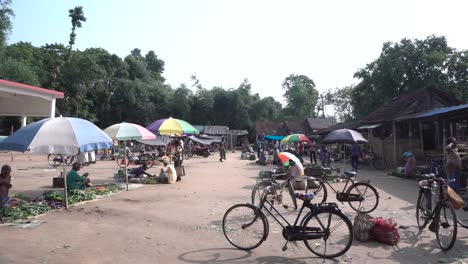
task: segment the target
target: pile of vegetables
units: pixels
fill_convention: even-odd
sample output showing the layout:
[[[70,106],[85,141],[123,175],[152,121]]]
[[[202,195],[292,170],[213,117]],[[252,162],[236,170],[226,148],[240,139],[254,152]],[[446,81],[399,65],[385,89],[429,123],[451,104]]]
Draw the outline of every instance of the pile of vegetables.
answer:
[[[38,215],[46,213],[52,210],[63,208],[64,193],[60,191],[49,191],[44,193],[43,197],[37,198],[30,202],[25,201],[28,199],[22,199],[23,201],[21,204],[15,207],[0,207],[0,223],[8,222],[12,222],[29,218]],[[118,192],[124,189],[123,187],[113,184],[98,186],[85,190],[71,190],[68,194],[68,200],[69,204],[72,204],[84,201],[96,199],[96,195],[105,195]]]
[[[148,178],[143,178],[141,181],[142,184],[159,184],[160,182],[159,183],[159,178],[153,177],[146,177]]]

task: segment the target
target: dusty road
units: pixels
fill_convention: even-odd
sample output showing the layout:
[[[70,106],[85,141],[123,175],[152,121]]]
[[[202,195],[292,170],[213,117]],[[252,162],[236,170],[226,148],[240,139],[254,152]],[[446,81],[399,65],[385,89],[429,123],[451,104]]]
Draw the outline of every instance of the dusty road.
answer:
[[[194,158],[185,162],[187,175],[182,182],[171,185],[148,185],[78,206],[45,215],[36,219],[44,223],[34,228],[0,227],[0,264],[9,263],[201,263],[328,263],[457,263],[463,259],[468,260],[468,230],[460,229],[455,247],[447,254],[438,249],[434,234],[426,229],[419,233],[414,216],[418,190],[416,181],[387,176],[383,173],[364,169],[359,172],[359,180],[370,179],[372,184],[378,188],[381,196],[381,203],[372,216],[394,217],[404,229],[400,229],[401,242],[395,247],[373,242],[362,243],[355,240],[347,254],[335,260],[322,261],[307,250],[303,243],[291,244],[286,252],[280,251],[284,243],[278,224],[270,222],[270,236],[260,247],[250,252],[235,250],[225,239],[220,226],[224,212],[233,204],[249,202],[250,192],[259,170],[267,169],[239,159],[240,153],[229,153],[227,161],[220,163],[216,157]],[[36,195],[50,188],[53,177],[60,173],[56,170],[51,170],[44,156],[31,156],[16,153],[12,163],[9,155],[1,154],[0,164],[9,163],[13,168],[13,193],[19,192]],[[104,161],[85,168],[82,172],[89,171],[94,182],[111,182],[117,167],[113,161]],[[340,208],[353,220],[355,215],[347,204],[339,204]],[[156,174],[159,167],[150,170]]]

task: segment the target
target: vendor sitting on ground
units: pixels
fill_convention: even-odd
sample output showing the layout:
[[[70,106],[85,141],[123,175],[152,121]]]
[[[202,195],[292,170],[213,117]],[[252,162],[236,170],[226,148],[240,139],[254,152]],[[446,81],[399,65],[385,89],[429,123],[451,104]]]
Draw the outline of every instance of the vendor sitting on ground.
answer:
[[[74,162],[72,166],[72,170],[69,171],[66,176],[67,184],[67,189],[70,190],[74,190],[78,189],[83,190],[87,187],[92,185],[89,178],[88,177],[89,173],[84,173],[81,177],[78,173],[82,165],[78,162]]]
[[[161,172],[159,176],[160,179],[160,183],[167,183],[171,184],[176,182],[177,180],[177,174],[175,169],[174,166],[170,165],[168,161],[164,160],[163,162],[164,168],[161,169]]]
[[[128,176],[131,177],[140,178],[144,175],[151,177],[154,176],[151,174],[146,172],[146,171],[148,168],[147,164],[145,162],[142,166],[135,168],[129,169],[128,172]]]
[[[416,162],[414,155],[410,152],[408,151],[403,153],[403,157],[404,157],[406,161],[404,169],[405,176],[408,177],[413,177],[414,175],[415,170]]]
[[[0,180],[0,206],[13,207],[17,205],[22,201],[20,199],[14,198],[8,196],[9,190],[12,186],[11,181],[11,168],[9,165],[5,165],[1,167]]]

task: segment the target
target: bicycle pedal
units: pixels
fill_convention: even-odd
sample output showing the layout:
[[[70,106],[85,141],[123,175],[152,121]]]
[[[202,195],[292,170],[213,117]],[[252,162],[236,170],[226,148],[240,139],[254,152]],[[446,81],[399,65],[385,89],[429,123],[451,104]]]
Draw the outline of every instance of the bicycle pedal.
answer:
[[[282,251],[286,251],[288,249],[287,245],[285,245],[282,247]]]
[[[284,210],[285,209],[288,209],[290,207],[287,205],[283,205]]]

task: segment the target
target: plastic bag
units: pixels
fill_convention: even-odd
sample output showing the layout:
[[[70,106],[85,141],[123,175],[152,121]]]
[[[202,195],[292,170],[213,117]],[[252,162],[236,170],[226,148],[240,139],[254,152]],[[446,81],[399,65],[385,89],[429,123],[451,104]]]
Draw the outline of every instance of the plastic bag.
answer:
[[[459,209],[464,207],[465,203],[463,199],[450,187],[447,186],[447,190],[445,190],[445,195],[447,198],[452,204],[455,209]]]
[[[358,212],[354,220],[353,229],[354,237],[358,240],[364,242],[369,240],[371,236],[370,235],[371,230],[374,228],[374,223],[368,220],[372,218],[370,215],[363,213]]]
[[[395,220],[392,218],[374,218],[369,220],[374,223],[374,227],[371,232],[372,237],[379,242],[391,245],[395,245],[399,242],[400,238],[399,232],[396,228],[397,224]]]

